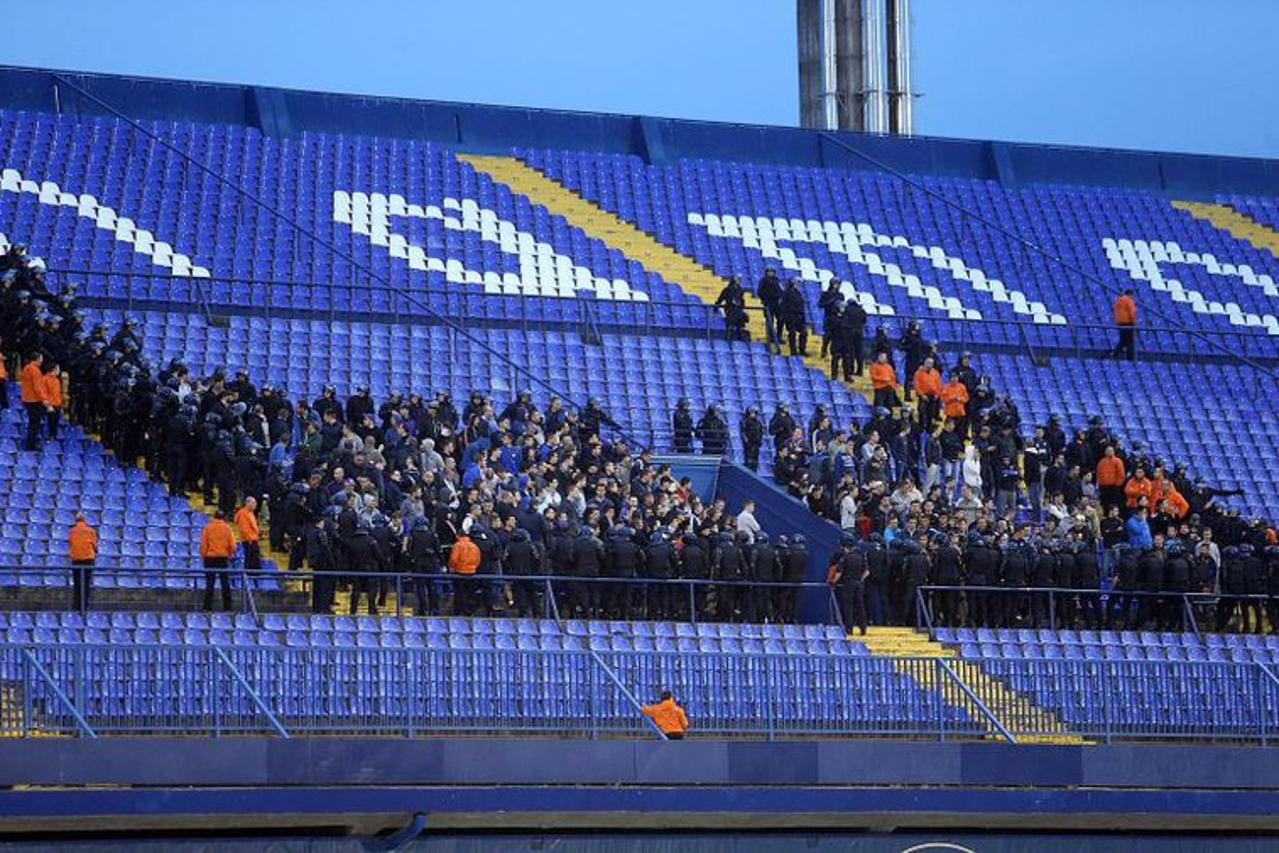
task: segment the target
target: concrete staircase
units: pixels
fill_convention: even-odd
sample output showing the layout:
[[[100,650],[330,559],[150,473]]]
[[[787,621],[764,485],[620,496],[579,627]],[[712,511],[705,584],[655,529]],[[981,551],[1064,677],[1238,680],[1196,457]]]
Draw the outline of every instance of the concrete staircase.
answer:
[[[955,651],[931,639],[928,634],[904,627],[876,627],[869,628],[866,636],[856,635],[851,639],[864,643],[872,654],[893,659],[899,674],[919,680],[925,675],[922,686],[937,689],[947,703],[964,709],[971,719],[986,724],[988,740],[1002,737],[974,700],[952,683],[939,682],[922,668],[916,658],[943,658],[957,677],[1019,743],[1083,744],[1084,740],[1070,732],[1053,713],[1034,704],[1031,700],[1007,686],[1003,681],[988,674],[975,664],[961,659]]]
[[[1222,204],[1182,201],[1172,201],[1172,207],[1188,212],[1194,217],[1208,222],[1218,229],[1225,231],[1238,239],[1246,241],[1255,247],[1269,252],[1279,259],[1279,232],[1228,206]]]
[[[518,159],[510,157],[460,154],[459,159],[565,220],[587,234],[622,252],[626,258],[636,262],[712,306],[727,282],[708,267],[659,241],[655,237],[597,205]],[[745,296],[752,346],[763,346],[766,339],[761,304],[748,289]],[[818,355],[820,338],[810,331],[809,354],[802,358],[805,364],[829,376],[829,362]],[[869,377],[857,377],[846,385],[870,399],[873,395]]]

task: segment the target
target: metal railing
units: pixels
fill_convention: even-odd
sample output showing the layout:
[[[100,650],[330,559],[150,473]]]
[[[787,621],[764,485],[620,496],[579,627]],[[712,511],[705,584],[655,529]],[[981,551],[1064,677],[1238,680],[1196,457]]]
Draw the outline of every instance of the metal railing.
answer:
[[[516,612],[527,603],[544,619],[575,618],[575,604],[597,614],[612,611],[643,614],[670,621],[732,621],[798,623],[797,611],[807,596],[816,596],[826,604],[825,624],[842,625],[842,617],[832,589],[824,582],[795,583],[712,579],[660,579],[488,573],[465,575],[444,571],[438,573],[288,570],[282,569],[247,572],[237,559],[226,571],[237,600],[235,610],[249,615],[261,626],[263,616],[274,613],[309,612],[317,593],[317,583],[329,582],[328,590],[360,582],[371,600],[381,595],[388,601],[383,609],[434,615],[427,601],[442,603],[450,595],[454,596],[453,611],[483,609],[489,612]],[[66,590],[68,609],[85,613],[108,597],[114,609],[139,603],[135,593],[162,592],[189,596],[192,607],[210,576],[222,570],[182,569],[160,566],[141,568],[92,566],[94,584],[89,609],[70,601],[72,579],[79,566],[53,565],[40,567],[0,566],[0,578],[9,586]],[[122,603],[110,595],[117,590],[127,591],[133,598]],[[143,609],[156,609],[155,602],[143,598]],[[20,603],[12,599],[0,609],[15,609]],[[458,600],[463,594],[472,597],[464,603]]]
[[[501,649],[107,645],[21,646],[0,644],[0,684],[7,712],[0,716],[0,736],[221,735],[402,735],[542,733],[588,737],[651,737],[654,732],[637,706],[639,699],[670,688],[688,713],[693,735],[766,738],[820,737],[889,737],[1006,740],[1034,737],[1152,740],[1166,739],[1270,742],[1279,723],[1279,679],[1258,664],[1034,660],[959,661],[935,658],[675,652],[555,651],[530,648]]]
[[[596,334],[602,332],[697,336],[721,340],[726,330],[721,309],[696,299],[602,303],[585,299],[557,300],[558,310],[533,320],[525,310],[494,314],[495,296],[463,287],[441,287],[428,282],[412,284],[413,301],[402,296],[407,288],[371,281],[363,283],[213,275],[207,278],[181,279],[158,273],[50,266],[47,271],[68,280],[106,279],[80,301],[88,305],[118,306],[126,310],[189,310],[190,304],[170,296],[173,287],[187,283],[209,305],[200,304],[202,313],[270,318],[275,315],[333,320],[345,315],[394,324],[444,325],[439,315],[447,315],[460,328],[568,328]],[[927,336],[954,350],[1007,350],[1035,355],[1037,350],[1082,358],[1107,353],[1115,343],[1115,326],[1103,323],[1073,323],[1054,325],[1007,318],[957,320],[931,315],[897,314],[868,318],[865,346],[869,354],[875,328],[886,323],[898,331],[911,321],[921,323]],[[1274,360],[1275,337],[1263,331],[1233,330],[1190,330],[1165,323],[1138,327],[1139,358],[1194,359],[1197,350],[1228,350],[1268,361]],[[747,312],[763,312],[760,305],[745,306]],[[156,282],[162,283],[164,296],[155,295]],[[813,329],[820,332],[820,318],[814,318]],[[671,316],[682,317],[683,322],[672,325]],[[421,299],[434,309],[421,308]],[[300,291],[306,298],[293,298]]]
[[[1201,624],[1208,624],[1218,633],[1236,627],[1244,633],[1264,633],[1269,606],[1276,600],[1268,595],[1239,595],[1102,588],[1091,589],[1040,587],[925,585],[916,589],[915,627],[931,631],[939,627],[1078,629],[1175,631],[1200,635]]]

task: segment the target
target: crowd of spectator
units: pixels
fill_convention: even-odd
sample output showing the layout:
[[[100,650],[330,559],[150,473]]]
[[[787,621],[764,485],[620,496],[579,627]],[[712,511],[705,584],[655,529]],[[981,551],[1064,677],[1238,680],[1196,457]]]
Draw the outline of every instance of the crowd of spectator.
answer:
[[[179,497],[197,491],[219,513],[199,545],[209,575],[203,605],[212,608],[214,579],[222,583],[223,606],[229,606],[226,573],[231,520],[248,570],[258,566],[257,501],[270,511],[269,545],[288,554],[289,567],[317,570],[312,597],[316,612],[330,612],[339,586],[349,588],[351,612],[362,602],[372,614],[386,604],[389,587],[377,574],[411,571],[418,613],[543,615],[543,584],[517,579],[540,574],[573,578],[554,589],[560,615],[567,617],[679,618],[695,607],[701,619],[785,621],[795,617],[794,592],[700,585],[690,597],[685,586],[603,582],[609,579],[801,582],[807,565],[807,546],[801,535],[770,540],[746,510],[731,513],[722,500],[702,501],[689,485],[621,439],[605,439],[600,429],[613,423],[594,398],[579,410],[556,396],[539,406],[527,390],[501,403],[476,390],[458,408],[450,392],[393,394],[379,402],[362,386],[344,400],[329,386],[313,400],[292,398],[283,388],[256,385],[243,371],[196,376],[179,360],[153,366],[143,355],[137,321],[128,320],[112,335],[102,326],[87,328],[71,292],[54,293],[18,245],[0,258],[0,346],[29,370],[45,372],[50,362],[66,367],[71,419],[93,433],[122,461],[137,461]],[[41,395],[29,402],[28,450],[55,434],[54,400]]]
[[[978,374],[970,354],[961,352],[942,377],[943,357],[914,321],[894,341],[883,324],[871,336],[869,373],[874,408],[867,422],[838,426],[820,404],[804,422],[782,402],[765,422],[756,407],[748,407],[737,428],[745,464],[758,471],[764,441],[773,442],[772,478],[778,486],[844,530],[847,546],[833,561],[854,561],[831,577],[842,584],[847,624],[914,624],[916,588],[926,584],[1029,588],[1071,588],[1174,593],[1197,592],[1279,597],[1279,559],[1274,530],[1262,519],[1245,520],[1216,499],[1239,494],[1190,479],[1186,466],[1157,458],[1135,442],[1127,447],[1098,416],[1069,433],[1056,415],[1036,427],[1024,424],[1013,399],[996,394],[989,377]],[[1166,597],[1054,597],[1051,611],[1046,597],[992,592],[936,596],[931,603],[942,623],[994,626],[1076,626],[1181,624],[1181,611]],[[821,355],[832,355],[832,376],[862,376],[866,315],[854,299],[844,300],[833,278],[818,300],[825,320]],[[681,452],[722,453],[728,446],[728,429],[716,404],[695,424],[683,400],[673,415],[674,446]],[[1260,606],[1232,599],[1216,611],[1217,621],[1250,630],[1261,626]],[[767,315],[785,316],[771,269],[757,287]],[[1130,305],[1117,323],[1131,325],[1135,310]]]
[[[803,581],[809,553],[801,536],[769,540],[747,506],[734,513],[720,499],[706,503],[649,456],[601,430],[613,422],[595,398],[580,409],[553,396],[540,407],[527,390],[504,402],[473,391],[459,410],[450,392],[394,394],[378,402],[364,386],[343,400],[331,386],[309,401],[223,370],[195,377],[180,360],[155,366],[145,360],[135,320],[114,331],[86,325],[70,288],[55,293],[19,246],[0,256],[0,344],[19,372],[28,450],[58,434],[62,414],[96,435],[120,460],[139,461],[176,496],[196,491],[234,525],[246,569],[260,566],[258,512],[270,511],[269,544],[295,569],[312,568],[315,611],[331,611],[339,586],[350,589],[350,609],[384,607],[390,587],[377,574],[411,572],[419,613],[539,613],[547,609],[544,584],[517,579],[541,574],[569,578],[554,589],[561,615],[666,618],[689,616],[748,621],[794,619],[794,592],[720,584],[687,588],[627,581],[678,580],[795,583]],[[1259,519],[1249,523],[1215,501],[1224,495],[1133,445],[1125,447],[1098,417],[1069,435],[1057,417],[1027,431],[1012,400],[997,395],[964,352],[941,380],[941,355],[913,322],[896,342],[880,326],[871,344],[875,408],[866,423],[837,426],[821,405],[804,422],[783,403],[767,418],[750,406],[737,427],[745,462],[757,470],[764,442],[772,441],[774,482],[845,532],[828,580],[839,590],[848,625],[914,623],[917,587],[931,585],[1008,588],[940,596],[931,602],[941,623],[983,625],[1166,624],[1171,608],[1122,592],[1211,592],[1279,596],[1275,532]],[[717,404],[695,421],[685,399],[672,416],[676,451],[722,454],[730,448],[730,428]],[[850,348],[837,330],[850,306],[822,294],[830,331],[822,343],[841,371]],[[1262,625],[1260,609],[1246,603],[1219,610],[1221,624]],[[1017,589],[1109,589],[1118,596],[1044,599]],[[896,380],[900,353],[909,384]],[[848,374],[863,369],[859,347]],[[212,606],[212,574],[203,603]]]

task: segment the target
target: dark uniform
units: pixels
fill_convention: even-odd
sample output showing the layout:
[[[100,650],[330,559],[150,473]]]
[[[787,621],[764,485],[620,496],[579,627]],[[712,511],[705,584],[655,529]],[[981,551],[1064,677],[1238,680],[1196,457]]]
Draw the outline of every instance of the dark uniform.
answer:
[[[442,571],[442,548],[434,523],[426,518],[421,518],[414,525],[410,533],[407,545],[407,552],[409,567],[414,576],[413,581],[416,603],[416,613],[420,616],[441,613],[440,605],[441,591],[438,577]]]
[[[677,573],[678,555],[666,528],[659,528],[650,538],[645,549],[645,561],[648,577],[654,580],[667,581],[674,579]],[[674,619],[680,608],[680,591],[674,584],[648,584],[647,591],[647,618],[659,620]]]
[[[635,620],[643,618],[643,594],[642,585],[632,581],[645,575],[644,551],[635,540],[635,531],[627,527],[616,527],[611,530],[605,551],[605,573],[607,577],[632,582],[628,583],[611,583],[606,586],[603,595],[605,612],[613,619]]]
[[[942,586],[958,586],[962,580],[962,556],[959,550],[948,541],[943,541],[937,547],[933,556],[933,582]],[[943,591],[934,602],[934,625],[959,626],[959,606],[960,596],[958,591]]]
[[[675,453],[693,453],[693,445],[694,423],[689,410],[690,403],[687,398],[679,399],[672,417],[673,439]]]
[[[832,558],[833,562],[830,580],[834,583],[837,601],[839,605],[845,629],[851,633],[853,628],[857,627],[863,636],[867,630],[867,615],[865,603],[864,584],[869,574],[864,551],[856,542],[846,540]]]
[[[534,541],[528,530],[520,528],[515,530],[507,546],[504,564],[504,573],[511,578],[512,591],[515,607],[521,617],[535,617],[541,610],[541,592],[539,582],[519,579],[540,574],[542,557],[540,545]]]
[[[743,454],[746,467],[753,471],[758,471],[760,454],[764,435],[764,425],[759,416],[758,409],[752,406],[747,409],[739,424],[739,432],[743,447]]]
[[[782,296],[781,305],[782,322],[786,330],[789,352],[793,356],[807,354],[807,339],[808,335],[805,299],[795,280],[790,279]]]
[[[710,405],[697,425],[697,436],[702,444],[702,452],[707,455],[722,456],[726,450],[728,439],[728,427],[721,414],[718,405]]]

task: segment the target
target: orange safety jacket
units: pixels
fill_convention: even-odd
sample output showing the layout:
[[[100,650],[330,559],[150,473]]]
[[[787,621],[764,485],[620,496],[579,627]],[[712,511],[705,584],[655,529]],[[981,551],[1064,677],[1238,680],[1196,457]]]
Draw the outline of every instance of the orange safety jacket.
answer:
[[[870,367],[870,375],[872,382],[872,386],[874,390],[894,389],[897,385],[895,370],[891,364],[875,362]]]
[[[230,525],[222,519],[212,519],[205,527],[202,533],[200,547],[200,555],[203,559],[218,558],[230,558],[235,552],[236,544],[234,534]]]
[[[42,374],[42,383],[46,402],[55,408],[62,408],[63,404],[62,382],[60,377],[57,373]]]
[[[1122,295],[1115,300],[1113,308],[1115,324],[1121,326],[1131,326],[1136,324],[1136,319],[1137,311],[1135,301],[1130,297],[1126,295]]]
[[[25,404],[36,404],[46,402],[43,375],[39,365],[34,362],[30,362],[22,368],[20,375],[21,401]]]
[[[916,371],[914,378],[914,390],[920,397],[939,397],[942,390],[941,374],[934,368],[930,370],[922,367]]]
[[[476,573],[480,562],[481,556],[478,546],[467,536],[464,535],[454,543],[450,552],[449,567],[452,571],[459,574],[472,575]]]
[[[1126,473],[1123,461],[1117,456],[1112,457],[1104,457],[1097,463],[1096,474],[1096,482],[1099,487],[1111,487],[1125,485]]]
[[[249,543],[257,543],[260,538],[260,529],[258,520],[255,514],[246,507],[242,506],[235,514],[235,520],[241,542]]]
[[[69,540],[69,558],[74,562],[95,560],[97,555],[98,537],[96,531],[84,521],[79,521],[70,529]]]
[[[940,395],[945,414],[949,418],[963,418],[966,413],[966,405],[970,398],[967,388],[963,383],[953,379],[943,387]]]
[[[682,734],[688,730],[689,724],[685,711],[671,698],[654,704],[643,706],[642,711],[651,718],[663,734]]]

